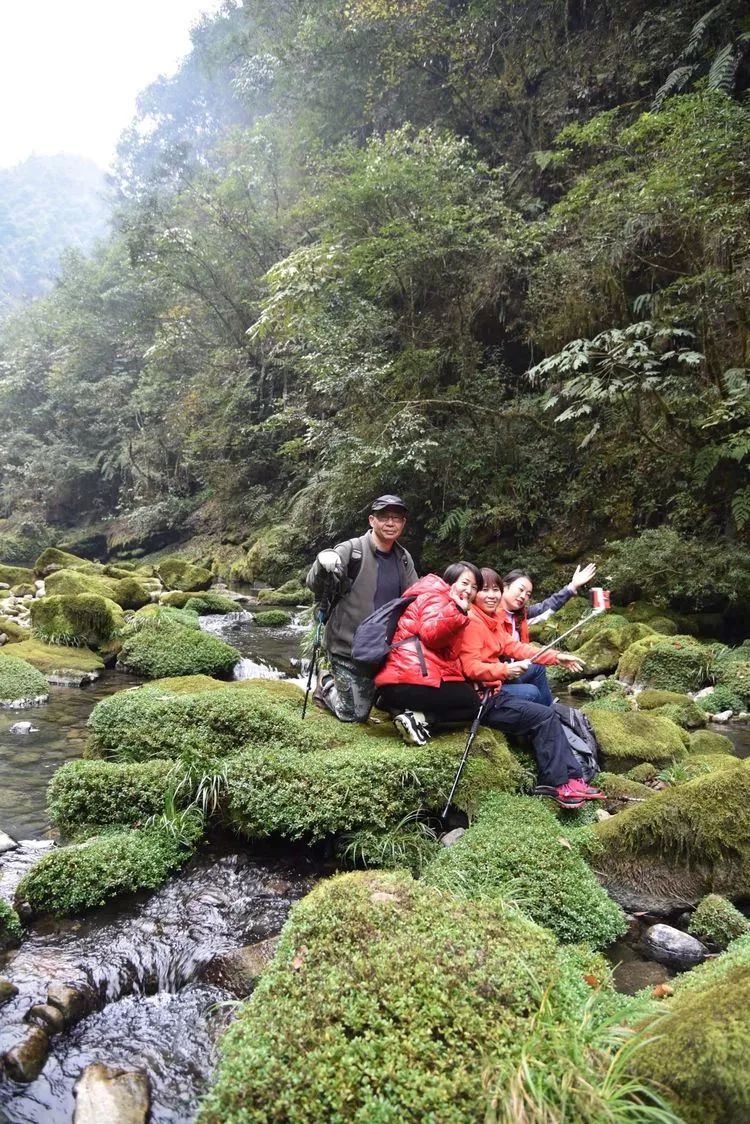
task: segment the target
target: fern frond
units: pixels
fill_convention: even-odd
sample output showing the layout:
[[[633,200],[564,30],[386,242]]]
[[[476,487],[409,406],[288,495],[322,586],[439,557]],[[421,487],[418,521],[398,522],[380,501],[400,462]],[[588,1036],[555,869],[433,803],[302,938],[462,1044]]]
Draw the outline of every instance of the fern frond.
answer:
[[[739,60],[738,52],[734,43],[729,43],[715,56],[708,75],[708,89],[717,90],[729,95],[733,88]]]
[[[691,30],[687,46],[679,57],[678,62],[688,61],[696,56],[700,48],[705,35],[711,24],[715,22],[726,8],[726,0],[721,1],[710,9],[696,22]]]
[[[655,95],[650,108],[650,112],[658,112],[663,104],[667,97],[683,89],[698,68],[696,64],[679,66],[672,71]]]

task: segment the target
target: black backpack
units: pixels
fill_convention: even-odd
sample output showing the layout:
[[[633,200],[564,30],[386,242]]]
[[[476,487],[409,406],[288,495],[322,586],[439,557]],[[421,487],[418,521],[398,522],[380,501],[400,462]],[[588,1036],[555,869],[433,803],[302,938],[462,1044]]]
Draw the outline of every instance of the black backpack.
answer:
[[[390,652],[408,643],[415,643],[422,676],[428,675],[420,638],[416,636],[407,637],[396,644],[392,643],[400,617],[408,606],[416,599],[416,595],[408,595],[391,600],[382,605],[360,623],[354,635],[352,647],[352,656],[356,661],[371,666],[373,677]]]
[[[588,782],[598,775],[600,770],[599,761],[599,749],[595,734],[588,718],[581,711],[556,701],[552,706],[560,721],[569,746],[580,765],[582,769],[584,781]]]

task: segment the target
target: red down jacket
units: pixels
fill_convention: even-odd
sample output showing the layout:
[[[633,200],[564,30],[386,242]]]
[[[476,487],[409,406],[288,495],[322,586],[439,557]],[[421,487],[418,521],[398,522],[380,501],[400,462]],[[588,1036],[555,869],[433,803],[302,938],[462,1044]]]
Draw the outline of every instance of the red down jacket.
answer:
[[[419,637],[428,675],[423,676],[416,643],[408,643],[390,652],[383,666],[374,679],[377,687],[389,684],[414,684],[439,688],[442,681],[463,681],[464,677],[458,657],[461,633],[468,623],[468,618],[449,596],[449,585],[437,575],[430,574],[420,579],[406,590],[403,596],[416,596],[416,600],[406,608],[399,620],[392,644],[410,637]]]

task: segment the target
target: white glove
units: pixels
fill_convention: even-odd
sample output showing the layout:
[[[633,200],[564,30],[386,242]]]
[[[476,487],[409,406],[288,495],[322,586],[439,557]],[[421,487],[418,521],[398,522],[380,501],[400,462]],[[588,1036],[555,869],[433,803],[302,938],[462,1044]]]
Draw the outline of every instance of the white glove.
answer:
[[[317,560],[320,565],[327,573],[332,574],[338,577],[342,576],[344,571],[342,560],[336,551],[332,550],[323,550],[317,555]]]

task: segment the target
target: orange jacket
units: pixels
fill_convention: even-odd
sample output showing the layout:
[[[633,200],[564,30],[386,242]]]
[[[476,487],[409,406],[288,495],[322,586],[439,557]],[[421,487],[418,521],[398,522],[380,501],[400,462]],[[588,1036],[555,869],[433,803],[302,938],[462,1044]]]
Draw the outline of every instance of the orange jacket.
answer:
[[[469,623],[460,635],[459,658],[464,675],[467,679],[494,687],[501,686],[507,678],[507,663],[501,662],[501,657],[509,657],[514,660],[530,659],[540,650],[537,646],[514,641],[507,633],[502,609],[494,615],[487,614],[475,605],[469,611]],[[559,663],[557,652],[551,651],[539,656],[537,663],[548,665]]]

